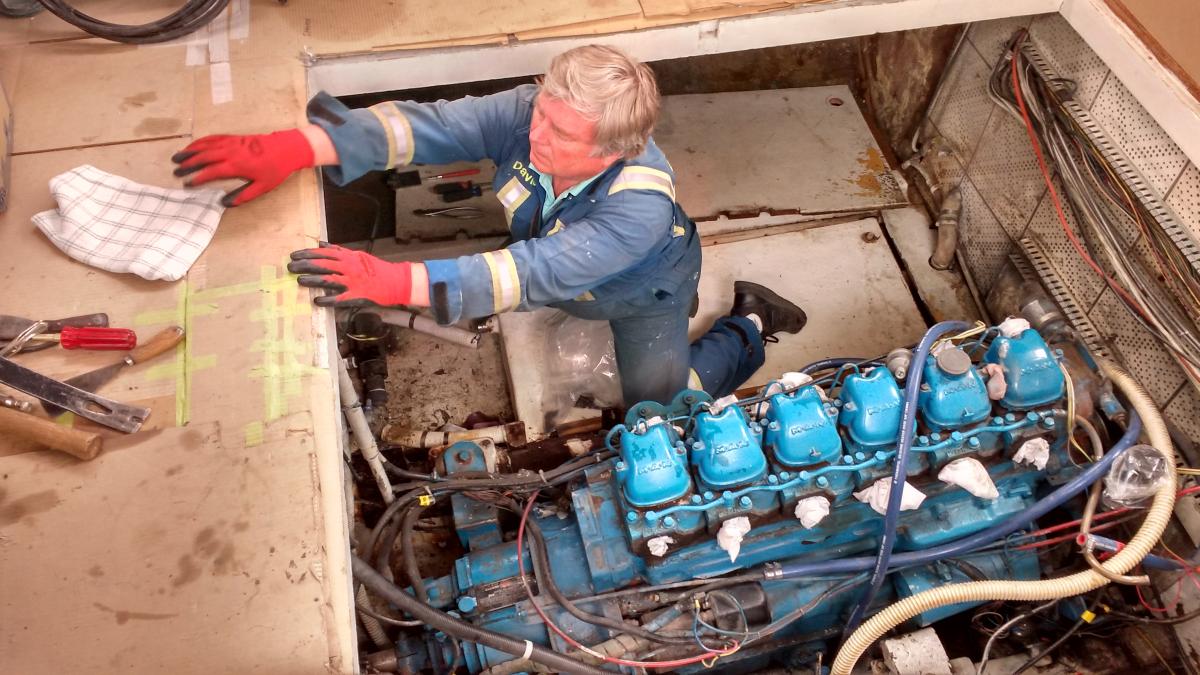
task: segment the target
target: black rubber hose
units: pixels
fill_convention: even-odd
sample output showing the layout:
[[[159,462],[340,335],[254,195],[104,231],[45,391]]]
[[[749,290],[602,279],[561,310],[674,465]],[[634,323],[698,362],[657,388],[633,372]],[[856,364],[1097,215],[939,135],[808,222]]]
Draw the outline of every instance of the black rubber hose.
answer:
[[[612,453],[602,452],[574,460],[549,471],[536,474],[524,475],[485,476],[477,479],[453,479],[425,484],[414,484],[412,490],[398,496],[387,508],[363,543],[362,551],[366,559],[374,561],[377,557],[376,551],[384,531],[400,512],[423,495],[438,496],[456,491],[501,489],[518,490],[523,488],[534,489],[561,484],[570,480],[578,473],[612,457]],[[382,541],[393,541],[400,525],[396,523],[396,527],[390,530],[390,536],[382,537]]]
[[[422,603],[382,577],[374,568],[357,556],[352,556],[352,567],[354,577],[373,591],[416,619],[451,636],[510,654],[518,658],[526,658],[559,672],[583,675],[610,675],[612,671],[608,671],[580,662],[528,641],[517,639],[464,622]]]
[[[37,0],[48,10],[64,21],[94,36],[113,41],[132,44],[148,44],[168,41],[191,33],[204,26],[226,9],[229,0],[190,0],[181,8],[167,17],[141,25],[122,25],[99,20],[78,10],[63,0]]]
[[[531,519],[526,522],[526,528],[530,535],[530,549],[540,590],[545,590],[561,606],[576,618],[587,623],[655,642],[667,644],[692,644],[692,637],[673,637],[661,635],[632,624],[589,613],[580,608],[562,593],[552,575],[544,536],[535,520]]]
[[[413,539],[413,532],[415,524],[419,517],[421,512],[419,508],[411,508],[403,515],[400,535],[403,558],[404,570],[414,591],[414,595],[421,603],[429,604],[429,599],[415,554],[415,543]],[[387,562],[385,557],[382,561],[385,566]]]

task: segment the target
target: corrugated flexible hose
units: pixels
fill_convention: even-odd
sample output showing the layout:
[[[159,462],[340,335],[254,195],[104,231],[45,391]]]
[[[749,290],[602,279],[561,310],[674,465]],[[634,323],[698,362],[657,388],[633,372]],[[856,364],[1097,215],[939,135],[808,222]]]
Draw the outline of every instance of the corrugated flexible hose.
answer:
[[[832,667],[832,675],[850,675],[854,666],[862,655],[873,643],[899,624],[925,611],[957,603],[1000,600],[1034,602],[1079,595],[1111,583],[1102,575],[1090,569],[1061,578],[1037,581],[989,581],[954,584],[933,589],[911,596],[888,607],[869,619],[848,638],[839,651]],[[1165,530],[1174,507],[1176,486],[1174,481],[1165,481],[1155,495],[1142,526],[1124,548],[1102,565],[1107,571],[1120,575],[1127,573],[1147,555]],[[1126,397],[1143,421],[1150,444],[1164,455],[1168,466],[1175,466],[1173,446],[1161,415],[1150,397],[1130,375],[1110,361],[1099,361],[1101,370]]]

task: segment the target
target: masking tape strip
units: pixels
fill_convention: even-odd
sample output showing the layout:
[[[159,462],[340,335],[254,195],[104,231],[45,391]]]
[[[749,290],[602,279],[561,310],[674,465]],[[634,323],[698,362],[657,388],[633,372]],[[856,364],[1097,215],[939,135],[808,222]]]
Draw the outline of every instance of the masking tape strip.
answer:
[[[231,69],[228,62],[210,64],[211,99],[214,105],[219,105],[233,101],[234,96]]]
[[[264,439],[264,424],[260,421],[255,421],[246,425],[244,429],[244,443],[245,447],[252,447],[261,445]]]
[[[263,292],[261,309],[251,313],[251,319],[263,322],[264,338],[253,342],[249,350],[263,354],[261,365],[250,370],[250,377],[262,378],[265,422],[269,423],[288,414],[288,399],[301,393],[301,382],[304,377],[326,372],[307,363],[313,346],[306,341],[297,339],[294,329],[295,318],[312,314],[312,307],[300,298],[308,296],[292,279],[290,274],[278,275],[276,266],[262,266],[260,287]]]
[[[229,62],[229,21],[227,13],[223,11],[211,20],[208,26],[208,41],[209,63],[216,63]]]
[[[185,62],[187,66],[199,66],[207,64],[207,44],[203,43],[188,43],[186,51],[186,60]]]
[[[230,5],[231,9],[229,37],[234,40],[243,40],[249,38],[250,28],[250,7],[249,0],[234,0]]]

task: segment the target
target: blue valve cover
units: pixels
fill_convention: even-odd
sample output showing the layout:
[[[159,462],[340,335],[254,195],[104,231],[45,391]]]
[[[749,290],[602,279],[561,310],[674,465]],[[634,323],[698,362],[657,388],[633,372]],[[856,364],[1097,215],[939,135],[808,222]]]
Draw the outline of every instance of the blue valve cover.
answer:
[[[681,442],[676,446],[677,439],[670,425],[663,423],[649,427],[644,433],[625,432],[620,439],[620,452],[622,460],[616,467],[616,473],[622,484],[625,498],[631,505],[639,507],[650,507],[678,499],[686,495],[691,490],[691,478],[686,465],[686,452]]]
[[[1031,328],[1026,330],[1018,338],[996,337],[983,358],[986,362],[1000,365],[1003,369],[1007,386],[1006,395],[999,401],[1004,407],[1015,410],[1024,410],[1048,404],[1061,398],[1065,393],[1065,379],[1051,350],[1037,331]]]
[[[845,379],[840,396],[844,404],[839,420],[854,443],[861,448],[875,448],[894,444],[898,437],[903,405],[903,396],[895,379],[887,368],[877,367],[867,374],[851,374]]]
[[[956,375],[945,372],[936,363],[936,359],[932,355],[927,358],[919,401],[919,406],[926,424],[933,430],[938,431],[974,424],[988,418],[991,411],[991,402],[988,397],[985,384],[979,372],[973,367],[967,368],[965,373]]]
[[[752,430],[743,410],[736,405],[727,407],[716,416],[706,411],[696,417],[695,442],[691,450],[692,463],[697,467],[699,480],[707,487],[716,489],[733,488],[761,479],[767,472],[768,466],[760,444],[760,433]]]
[[[800,467],[839,461],[842,453],[842,442],[836,427],[837,417],[836,409],[829,405],[830,414],[816,387],[805,387],[797,392],[789,394],[776,394],[770,398],[766,417],[769,423],[765,432],[765,443],[772,451],[775,460],[785,467]]]

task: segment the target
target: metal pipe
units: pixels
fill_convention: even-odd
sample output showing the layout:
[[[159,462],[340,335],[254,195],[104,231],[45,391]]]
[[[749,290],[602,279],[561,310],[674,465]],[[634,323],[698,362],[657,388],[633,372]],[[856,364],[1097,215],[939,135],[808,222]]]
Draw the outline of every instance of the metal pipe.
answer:
[[[430,317],[399,309],[381,309],[376,311],[385,323],[408,328],[458,345],[470,348],[479,348],[480,334],[454,326],[442,326]]]
[[[937,220],[937,239],[934,251],[928,262],[933,269],[942,270],[948,270],[954,262],[958,241],[958,228],[962,207],[962,201],[960,191],[956,188],[949,191],[942,200],[940,211]]]
[[[374,436],[370,429],[344,360],[339,358],[338,363],[339,386],[342,408],[355,444],[363,455],[380,490],[385,504],[390,504],[395,498]]]
[[[513,446],[520,446],[527,443],[524,422],[514,422],[503,425],[459,431],[416,431],[388,425],[384,426],[381,435],[386,442],[407,447],[420,448],[437,448],[461,441],[480,440],[491,440],[495,443]]]

